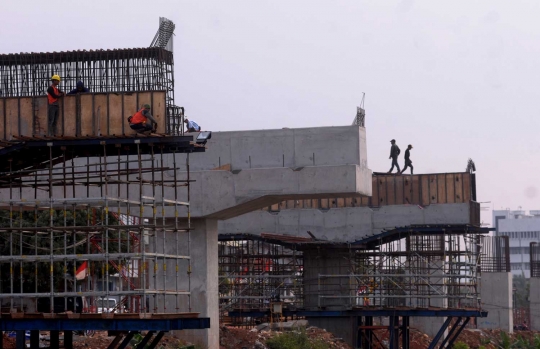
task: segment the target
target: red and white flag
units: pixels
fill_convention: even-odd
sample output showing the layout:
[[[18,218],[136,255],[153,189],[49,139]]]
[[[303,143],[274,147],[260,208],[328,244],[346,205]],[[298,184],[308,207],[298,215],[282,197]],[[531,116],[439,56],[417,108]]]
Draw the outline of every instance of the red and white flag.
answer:
[[[87,261],[86,261],[82,263],[76,271],[76,275],[75,276],[76,280],[82,280],[86,278],[87,268]]]

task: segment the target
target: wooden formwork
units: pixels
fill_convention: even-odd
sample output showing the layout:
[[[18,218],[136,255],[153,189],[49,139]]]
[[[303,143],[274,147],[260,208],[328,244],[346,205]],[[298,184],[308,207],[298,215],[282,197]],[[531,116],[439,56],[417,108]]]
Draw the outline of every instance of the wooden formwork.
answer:
[[[127,117],[132,115],[147,103],[151,105],[151,112],[158,123],[157,132],[162,133],[166,131],[166,91],[149,91],[147,92],[104,93],[89,93],[74,95],[67,95],[59,100],[59,116],[57,122],[57,135],[70,137],[83,136],[100,136],[133,134],[136,132],[130,129]],[[0,140],[15,140],[19,136],[45,136],[48,132],[47,109],[48,105],[46,96],[36,96],[32,97],[10,97],[0,98]]]

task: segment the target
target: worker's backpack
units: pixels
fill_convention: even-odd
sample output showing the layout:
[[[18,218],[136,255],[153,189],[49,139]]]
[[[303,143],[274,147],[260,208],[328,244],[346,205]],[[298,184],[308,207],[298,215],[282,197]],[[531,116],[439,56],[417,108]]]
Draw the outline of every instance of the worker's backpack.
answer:
[[[400,149],[396,144],[396,155],[399,156],[400,154]]]

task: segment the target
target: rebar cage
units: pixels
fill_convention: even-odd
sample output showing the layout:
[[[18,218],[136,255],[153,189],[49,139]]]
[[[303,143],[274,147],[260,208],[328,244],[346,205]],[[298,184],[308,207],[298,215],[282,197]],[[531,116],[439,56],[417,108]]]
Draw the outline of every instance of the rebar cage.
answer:
[[[49,154],[45,161],[29,166],[15,157],[9,158],[9,170],[0,172],[0,288],[0,296],[3,312],[55,312],[152,313],[190,311],[191,265],[190,253],[191,247],[189,211],[189,153],[181,172],[177,163],[178,139],[145,139],[132,141],[116,138],[107,140],[65,141],[58,147],[53,141],[30,150],[35,153]],[[172,160],[163,165],[166,154],[172,154]]]

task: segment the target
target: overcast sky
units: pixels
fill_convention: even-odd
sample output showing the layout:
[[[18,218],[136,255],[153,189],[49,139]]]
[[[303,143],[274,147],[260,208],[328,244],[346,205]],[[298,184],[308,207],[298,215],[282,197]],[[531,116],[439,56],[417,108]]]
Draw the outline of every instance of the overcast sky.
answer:
[[[403,152],[409,142],[415,146],[411,156],[417,173],[463,171],[470,156],[477,165],[478,199],[497,209],[506,208],[540,209],[538,180],[540,92],[540,1],[514,1],[350,0],[253,0],[85,1],[1,0],[2,24],[0,31],[0,53],[147,47],[155,36],[160,15],[175,21],[175,103],[185,107],[187,115],[207,129],[216,130],[266,129],[348,125],[353,119],[364,91],[368,142],[368,166],[375,171],[388,171],[389,140],[395,138]],[[487,223],[491,220],[489,212],[482,217]]]

